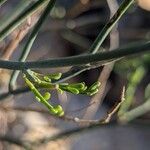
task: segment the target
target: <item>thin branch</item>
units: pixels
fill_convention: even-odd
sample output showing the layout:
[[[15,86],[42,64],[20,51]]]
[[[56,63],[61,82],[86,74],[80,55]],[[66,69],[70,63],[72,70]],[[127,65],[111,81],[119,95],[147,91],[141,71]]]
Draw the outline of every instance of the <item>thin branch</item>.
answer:
[[[114,15],[108,22],[104,27],[90,48],[89,53],[93,53],[93,54],[97,52],[100,49],[101,45],[114,26],[115,26],[121,17],[128,9],[134,2],[134,0],[125,0],[120,6],[118,10]],[[86,65],[82,65],[84,66],[76,66],[72,67],[70,71],[64,74],[63,75],[61,79],[59,80],[61,81],[72,78],[73,77],[89,69]]]
[[[4,3],[8,0],[0,0],[0,8]]]
[[[0,60],[0,68],[3,68],[13,70],[21,70],[33,68],[47,68],[58,67],[62,67],[76,65],[80,65],[97,62],[101,63],[103,65],[108,62],[108,61],[113,60],[127,56],[130,56],[134,54],[140,54],[145,52],[145,53],[150,51],[150,41],[148,41],[146,42],[140,43],[140,42],[132,44],[129,44],[128,46],[121,48],[119,48],[109,52],[98,53],[94,54],[88,54],[76,56],[67,57],[63,58],[51,59],[40,61],[19,62],[13,61],[6,61]]]
[[[26,150],[31,150],[30,145],[29,147],[26,143],[25,145],[25,142],[17,138],[5,135],[4,136],[0,135],[0,141],[6,142],[17,145],[25,149]]]
[[[135,119],[149,112],[150,112],[150,99],[147,99],[145,103],[135,108],[130,111],[124,113],[123,115],[119,116],[119,119],[118,120],[122,123],[127,123],[133,120],[134,119]]]
[[[118,10],[115,14],[105,26],[102,31],[101,31],[96,39],[92,45],[90,49],[91,54],[92,53],[96,53],[99,49],[101,45],[107,36],[118,21],[121,17],[128,9],[135,1],[136,0],[125,0],[120,6]]]
[[[26,0],[23,0],[19,1],[17,5],[16,4],[15,8],[12,9],[14,10],[10,10],[6,15],[3,15],[5,16],[1,18],[0,21],[1,26],[0,27],[0,31],[1,31],[12,22],[15,18],[19,16],[19,14],[23,11],[31,4],[33,0],[28,1]]]
[[[20,14],[18,17],[13,20],[13,22],[12,22],[1,31],[0,32],[0,41],[1,41],[8,35],[17,27],[29,16],[31,15],[40,8],[48,2],[48,0],[41,0],[36,2],[24,11],[21,13]]]
[[[94,103],[95,104],[91,106],[93,107],[88,107],[87,110],[86,110],[83,118],[88,118],[88,119],[93,117],[97,111],[104,98],[104,94],[106,90],[105,90],[107,83],[107,81],[113,68],[114,64],[114,62],[113,62],[109,64],[104,66],[104,67],[101,72],[99,77],[98,80],[101,84],[101,85],[97,94],[92,98],[90,103]],[[118,24],[116,22],[116,25],[115,25],[110,33],[110,46],[109,50],[116,49],[114,48],[118,48],[119,44],[119,33],[117,29],[118,28]],[[117,9],[118,9],[118,4],[116,0],[107,0],[108,5],[110,10],[110,18],[115,14]]]
[[[67,137],[67,138],[71,136],[73,136],[90,131],[101,128],[101,129],[105,128],[103,129],[109,129],[110,127],[113,128],[111,127],[122,126],[118,124],[117,125],[116,121],[113,121],[108,124],[100,124],[98,123],[87,126],[80,127],[66,131],[64,131],[53,136],[47,137],[44,138],[37,141],[32,142],[28,141],[25,141],[25,143],[19,139],[13,138],[15,137],[9,137],[7,138],[7,136],[0,136],[0,139],[9,139],[12,138],[11,143],[13,143],[13,139],[16,139],[17,143],[24,143],[25,147],[32,149],[31,148],[31,147],[36,146],[43,144],[45,144],[51,141],[53,141]],[[142,122],[133,122],[125,126],[131,126],[132,124],[132,128],[134,125],[134,127],[138,127],[149,128],[149,124]]]
[[[113,115],[117,112],[120,107],[120,106],[124,100],[124,94],[125,90],[123,87],[123,89],[120,100],[116,104],[108,113],[104,119],[93,120],[81,119],[77,117],[74,117],[65,115],[60,117],[53,115],[50,114],[49,111],[41,109],[33,108],[27,107],[29,108],[23,107],[18,107],[20,106],[11,107],[3,105],[0,105],[0,108],[5,111],[13,111],[11,110],[20,111],[31,111],[47,114],[54,118],[63,120],[64,121],[70,121],[74,123],[77,123],[78,125],[80,124],[89,125],[97,123],[101,124],[108,123],[109,123]]]
[[[107,116],[104,120],[104,123],[109,123],[112,118],[112,117],[119,109],[122,104],[125,100],[125,88],[124,86],[121,94],[121,98],[119,102],[117,102],[115,106],[109,111]]]
[[[31,24],[27,22],[29,21],[27,20],[26,24],[21,27],[21,30],[20,28],[17,32],[16,30],[17,34],[16,32],[15,35],[3,51],[4,51],[4,55],[3,53],[2,58],[4,60],[9,60],[11,56],[14,51],[18,46],[20,42],[24,37],[27,33],[31,27]]]
[[[50,0],[48,4],[40,18],[34,28],[25,46],[19,59],[19,61],[24,62],[26,59],[28,55],[35,40],[42,25],[46,18],[48,17],[49,13],[53,7],[55,3],[55,0]],[[9,84],[9,90],[12,90],[14,88],[17,78],[19,74],[19,71],[14,71],[12,74]]]

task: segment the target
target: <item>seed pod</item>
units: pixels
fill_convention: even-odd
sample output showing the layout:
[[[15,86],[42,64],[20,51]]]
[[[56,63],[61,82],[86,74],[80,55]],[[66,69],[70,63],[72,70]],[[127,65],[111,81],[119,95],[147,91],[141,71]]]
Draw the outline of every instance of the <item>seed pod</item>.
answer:
[[[52,74],[46,75],[51,79],[57,80],[61,78],[62,74],[63,73],[56,73]]]
[[[49,92],[46,92],[43,96],[46,101],[50,99],[51,95]]]
[[[82,91],[83,89],[84,91],[85,85],[84,81],[83,83],[70,84],[69,83],[69,87],[77,89]]]
[[[87,95],[92,96],[98,92],[98,89],[96,89],[92,91],[86,93]]]
[[[41,102],[41,99],[40,98],[36,96],[36,98],[35,96],[36,100],[39,100],[37,101]]]
[[[54,108],[57,112],[58,117],[59,116],[63,116],[64,114],[63,108],[59,105],[55,106]]]
[[[68,91],[74,94],[79,94],[79,90],[71,87],[67,87]]]
[[[89,87],[88,91],[92,91],[98,89],[100,87],[101,83],[98,81],[96,82]]]
[[[45,76],[43,77],[45,81],[50,82],[51,82],[51,79],[47,76]]]

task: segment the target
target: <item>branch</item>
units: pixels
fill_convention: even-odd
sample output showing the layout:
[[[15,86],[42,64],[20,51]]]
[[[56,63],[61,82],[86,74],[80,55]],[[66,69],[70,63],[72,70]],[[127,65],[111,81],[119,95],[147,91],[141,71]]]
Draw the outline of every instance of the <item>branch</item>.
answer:
[[[93,107],[88,107],[86,110],[83,118],[87,118],[89,119],[93,117],[97,111],[103,100],[105,96],[104,94],[106,93],[107,80],[108,80],[112,70],[115,62],[113,62],[109,64],[104,66],[99,76],[98,80],[101,84],[101,85],[97,94],[91,99],[90,103],[95,103],[91,106]],[[116,22],[116,25],[115,25],[110,33],[110,46],[109,50],[111,50],[119,47],[119,33],[117,27],[118,29],[118,25]],[[110,10],[110,19],[111,17],[112,16],[113,16],[118,8],[118,5],[117,0],[107,0],[108,5]]]
[[[34,28],[29,38],[28,39],[26,44],[24,48],[20,57],[19,61],[24,62],[26,59],[28,55],[35,40],[42,25],[46,18],[48,17],[49,13],[52,9],[55,3],[55,0],[50,0],[48,4],[40,18]],[[9,90],[12,90],[14,88],[15,84],[16,81],[19,74],[19,71],[14,71],[11,76],[11,78],[9,84]]]
[[[20,14],[18,17],[13,20],[13,22],[12,22],[5,27],[1,32],[0,30],[0,41],[1,41],[8,35],[17,27],[29,16],[33,14],[38,9],[44,5],[49,1],[46,0],[40,0],[36,2],[24,11],[21,13]]]
[[[140,44],[139,43],[129,44],[127,47],[119,48],[109,52],[105,52],[101,53],[101,52],[94,54],[88,54],[76,56],[74,56],[63,58],[51,59],[40,61],[34,61],[22,62],[10,61],[6,61],[0,60],[0,68],[3,68],[13,70],[21,70],[33,68],[47,68],[58,67],[62,67],[76,65],[80,65],[97,62],[101,63],[103,65],[107,63],[109,61],[113,60],[127,56],[130,56],[134,54],[138,54],[150,51],[150,41],[148,41]]]
[[[1,27],[0,25],[0,31],[4,30],[4,28],[6,28],[14,19],[18,17],[20,13],[26,9],[32,2],[33,0],[28,1],[26,0],[20,0],[17,5],[12,9],[14,10],[10,10],[5,16],[4,14],[4,18],[3,16],[0,20]]]
[[[8,0],[0,0],[0,8],[4,3]]]
[[[17,138],[11,136],[3,135],[5,136],[1,135],[0,136],[0,141],[6,142],[17,145],[27,150],[31,150],[31,148],[26,144],[24,143],[27,143]]]
[[[101,45],[107,36],[113,28],[117,23],[118,21],[122,16],[134,2],[134,0],[125,0],[120,6],[118,10],[108,22],[104,27],[97,37],[96,39],[90,48],[89,53],[93,53],[94,54],[100,49]],[[65,81],[63,80],[69,79],[85,71],[91,69],[86,67],[88,66],[84,65],[82,66],[76,66],[71,68],[71,70],[65,73],[60,80],[61,81]],[[115,11],[113,10],[112,9],[111,7],[111,10],[112,11]],[[113,47],[112,49],[114,49]]]

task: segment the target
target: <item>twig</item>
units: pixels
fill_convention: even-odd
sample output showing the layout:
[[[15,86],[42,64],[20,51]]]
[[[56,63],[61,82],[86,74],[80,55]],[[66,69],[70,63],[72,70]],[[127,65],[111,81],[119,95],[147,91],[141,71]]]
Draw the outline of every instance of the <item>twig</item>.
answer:
[[[28,1],[26,0],[20,0],[13,10],[10,10],[5,16],[4,14],[4,18],[3,16],[0,20],[1,27],[0,25],[0,31],[1,31],[12,22],[15,18],[19,16],[19,14],[23,11],[31,4],[33,0]]]
[[[8,0],[0,0],[0,8],[4,3]]]
[[[114,62],[110,63],[112,64],[105,65],[98,79],[101,84],[100,89],[99,87],[99,92],[92,98],[90,103],[94,103],[95,104],[91,106],[93,107],[88,107],[85,113],[83,118],[92,118],[95,114],[97,111],[99,107],[102,102],[103,97],[104,99],[104,94],[107,83],[107,81],[113,68],[114,64]],[[110,47],[109,49],[111,50],[115,48],[118,48],[119,44],[119,34],[117,29],[118,25],[119,24],[116,24],[110,33]],[[112,15],[113,16],[118,8],[118,4],[116,0],[112,0],[112,1],[107,0],[108,5],[110,10],[110,19]]]
[[[118,113],[118,116],[122,116],[123,115],[128,111],[131,106],[134,99],[135,92],[138,84],[140,83],[144,76],[146,72],[143,66],[138,66],[134,72],[130,75],[130,77],[126,92],[126,99],[123,104],[122,104]]]
[[[127,0],[123,1],[123,2],[117,11],[107,24],[105,26],[102,31],[101,31],[96,39],[92,45],[90,49],[91,54],[92,53],[96,53],[105,39],[112,29],[116,24],[121,17],[128,9],[135,1],[136,0]]]
[[[53,7],[55,3],[55,0],[50,0],[48,4],[40,18],[34,28],[24,48],[20,57],[19,61],[24,62],[26,59],[28,55],[35,40],[42,25],[44,21],[48,16],[49,13]],[[19,71],[14,71],[12,74],[9,84],[9,89],[10,91],[13,90],[14,87],[18,76],[19,75]]]
[[[12,107],[7,106],[3,105],[0,105],[0,108],[5,111],[9,111],[13,110],[18,111],[31,111],[47,114],[54,118],[59,119],[66,121],[70,121],[78,124],[78,125],[80,124],[89,125],[97,123],[101,124],[108,123],[111,119],[113,115],[117,112],[120,106],[124,100],[124,92],[125,90],[124,87],[122,92],[120,101],[118,102],[117,103],[110,111],[104,119],[94,120],[81,119],[77,117],[74,117],[65,115],[61,117],[60,117],[53,115],[52,115],[46,110],[34,108],[16,107],[18,106]]]
[[[4,51],[4,55],[3,53],[2,58],[4,60],[9,60],[10,58],[10,57],[14,51],[18,46],[20,42],[24,37],[30,28],[31,26],[32,25],[27,22],[23,27],[20,27],[22,28],[18,30],[20,31],[15,31],[18,33],[15,33],[15,37],[13,37],[13,38],[6,47],[3,51]]]
[[[31,146],[28,146],[26,143],[25,145],[26,142],[14,137],[9,136],[5,135],[4,136],[0,135],[0,141],[6,142],[17,145],[27,150],[33,150],[29,147]]]
[[[150,99],[147,99],[145,103],[135,108],[130,111],[124,113],[123,115],[119,116],[119,122],[124,123],[126,123],[132,121],[133,119],[137,119],[136,118],[141,116],[149,112],[150,112]]]
[[[3,68],[13,70],[21,70],[35,68],[43,68],[62,67],[75,65],[79,65],[97,62],[101,63],[101,65],[103,65],[109,61],[113,60],[127,56],[130,56],[136,54],[145,53],[150,51],[150,41],[148,41],[146,42],[140,43],[140,42],[132,44],[129,44],[127,47],[119,48],[109,52],[98,53],[94,54],[88,54],[76,56],[74,56],[63,58],[51,59],[40,61],[32,61],[24,62],[6,61],[0,60],[0,68]]]
[[[13,20],[13,22],[12,22],[1,31],[0,32],[0,41],[1,41],[9,34],[24,21],[27,17],[31,15],[40,8],[48,2],[48,0],[42,0],[35,2],[33,5],[21,13],[20,13],[18,17]]]
[[[113,115],[117,112],[122,104],[125,100],[125,87],[123,87],[123,88],[120,101],[116,103],[116,104],[110,111],[109,113],[108,111],[108,114],[106,118],[104,119],[104,123],[107,123],[111,121],[109,120],[111,120]]]
[[[54,141],[65,137],[74,136],[85,132],[94,130],[99,128],[103,129],[101,128],[109,129],[111,126],[111,128],[117,126],[121,126],[115,122],[117,121],[113,121],[108,124],[100,124],[98,123],[87,126],[85,126],[69,130],[70,131],[64,131],[53,136],[47,137],[44,138],[34,142],[26,141],[24,141],[28,144],[24,145],[28,147],[26,148],[32,148],[30,147],[36,146],[47,143],[51,141]],[[149,128],[149,124],[145,124],[144,122],[133,122],[129,124],[128,125],[128,126],[133,125],[131,126],[138,127],[142,127],[147,128],[145,127]],[[8,136],[0,136],[0,139],[15,139],[14,137],[4,138]],[[23,142],[24,143],[23,141],[20,141],[20,139],[16,139],[17,143]],[[11,143],[13,143],[13,140],[11,140]]]
[[[99,49],[100,49],[101,45],[105,39],[112,29],[116,24],[121,17],[128,9],[134,2],[134,0],[125,0],[120,6],[118,10],[114,15],[108,22],[104,27],[97,37],[96,39],[90,48],[89,53],[95,54]],[[87,66],[85,64],[82,66],[78,66],[72,67],[70,71],[68,72],[63,76],[62,75],[61,81],[67,78],[68,79],[73,77],[83,72],[84,71],[88,70]]]

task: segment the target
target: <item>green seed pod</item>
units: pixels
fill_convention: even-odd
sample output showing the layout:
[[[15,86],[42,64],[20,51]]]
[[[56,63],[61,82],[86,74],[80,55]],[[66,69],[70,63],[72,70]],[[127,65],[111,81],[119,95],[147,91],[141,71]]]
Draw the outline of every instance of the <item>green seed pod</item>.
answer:
[[[69,87],[77,89],[82,91],[82,89],[83,91],[85,87],[85,83],[77,83],[75,84],[69,84]]]
[[[101,83],[98,81],[96,82],[89,87],[88,91],[92,91],[98,89],[100,87]]]
[[[79,90],[71,87],[67,87],[68,91],[74,94],[79,94]]]
[[[96,89],[95,90],[87,92],[86,94],[90,96],[93,96],[95,94],[100,90]]]
[[[59,105],[55,106],[54,108],[57,112],[58,117],[59,116],[63,116],[64,114],[63,108]]]
[[[57,89],[60,94],[63,94],[64,91],[62,89],[58,88]]]
[[[58,80],[61,78],[62,74],[63,73],[55,73],[53,74],[46,75],[51,79]]]
[[[64,111],[62,111],[57,114],[59,117],[60,117],[64,115]]]
[[[41,102],[41,99],[40,98],[36,96],[36,98],[35,96],[36,100],[39,100],[37,101]]]
[[[54,107],[53,109],[49,109],[50,113],[54,115],[57,115],[58,111],[57,110],[56,111]]]
[[[45,76],[43,77],[45,81],[50,82],[51,82],[51,79],[47,76]]]
[[[60,85],[59,83],[59,88],[62,90],[67,90],[68,89],[68,85],[70,84],[66,83],[61,83]]]
[[[50,99],[51,95],[49,92],[46,92],[43,96],[46,101]]]

